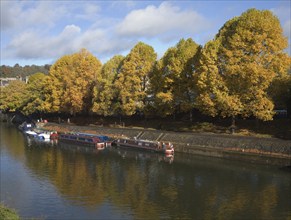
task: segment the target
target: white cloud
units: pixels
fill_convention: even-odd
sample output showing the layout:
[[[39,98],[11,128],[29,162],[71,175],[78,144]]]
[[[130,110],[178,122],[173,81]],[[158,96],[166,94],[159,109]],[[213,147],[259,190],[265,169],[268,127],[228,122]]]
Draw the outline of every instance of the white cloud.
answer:
[[[129,50],[139,41],[145,39],[155,39],[159,42],[163,41],[177,41],[181,38],[198,32],[207,27],[208,24],[204,18],[195,11],[187,10],[183,10],[167,2],[162,3],[158,6],[151,5],[139,10],[133,10],[126,15],[121,21],[113,16],[102,15],[101,7],[95,2],[76,2],[76,4],[70,4],[67,2],[45,1],[33,2],[27,1],[1,1],[1,30],[8,30],[10,34],[1,39],[1,45],[2,59],[56,59],[64,55],[76,52],[82,48],[86,48],[100,58],[111,56],[122,53]],[[127,4],[128,9],[138,3],[129,1],[121,3]],[[108,10],[117,4],[113,2]]]
[[[16,57],[21,58],[25,58],[29,59],[30,58],[34,58],[40,55],[41,52],[39,52],[40,48],[41,50],[40,45],[44,45],[39,40],[43,38],[39,38],[34,32],[28,31],[20,34],[16,37],[12,39],[10,43],[7,46],[4,53],[2,53],[2,58],[6,59]]]
[[[28,28],[37,28],[45,29],[54,26],[56,21],[58,20],[67,13],[66,7],[59,5],[54,5],[48,1],[28,2],[30,1],[1,1],[1,31],[11,30],[18,31],[25,30]]]
[[[81,34],[81,30],[78,26],[72,25],[67,25],[59,35],[50,37],[51,36],[46,36],[38,33],[34,31],[30,31],[24,32],[12,39],[8,45],[6,49],[4,54],[4,58],[10,58],[14,56],[21,58],[29,59],[34,58],[44,58],[60,56],[65,54],[70,53],[77,49],[74,43],[75,39]]]
[[[99,1],[16,1],[0,0],[1,4],[1,61],[10,59],[21,60],[55,60],[66,54],[74,53],[78,51],[82,48],[86,48],[101,60],[117,54],[126,54],[139,40],[147,43],[154,47],[156,51],[160,56],[168,47],[173,46],[182,38],[192,37],[197,43],[204,43],[210,39],[217,32],[219,27],[214,30],[210,28],[210,18],[215,26],[215,20],[223,19],[217,15],[213,18],[204,11],[204,15],[197,12],[198,8],[190,2],[181,5],[179,1],[169,1],[161,3],[154,1],[149,2],[129,1],[113,1],[108,3]],[[290,27],[290,8],[283,6],[272,10],[280,18],[285,35],[289,37],[289,43],[291,38]]]
[[[16,25],[16,15],[20,13],[21,13],[21,9],[20,5],[14,5],[12,1],[0,1],[1,17],[1,31],[4,30],[6,30]]]
[[[101,8],[94,2],[87,2],[70,5],[66,3],[51,2],[47,1],[37,2],[1,1],[1,32],[5,31],[1,40],[1,60],[22,59],[32,60],[33,59],[50,59],[54,60],[66,54],[74,53],[78,51],[82,48],[86,48],[97,56],[107,56],[119,53],[133,45],[131,41],[118,38],[110,33],[112,30],[112,21],[115,25],[117,20],[102,18],[106,25],[98,18]],[[82,22],[82,20],[87,20],[84,28]],[[99,28],[104,25],[107,28]],[[78,24],[72,22],[77,22]]]
[[[174,6],[168,2],[164,2],[158,7],[152,5],[148,6],[144,9],[134,10],[129,13],[125,18],[116,28],[117,28],[116,32],[122,36],[139,37],[166,37],[171,38],[179,36],[185,36],[185,34],[193,34],[206,29],[209,27],[208,21],[201,15],[194,11],[188,10],[183,11],[178,7]]]
[[[91,52],[96,54],[101,56],[106,56],[118,53],[122,51],[127,49],[133,45],[131,41],[125,41],[121,42],[117,39],[110,37],[106,31],[102,29],[89,29],[82,32],[81,27],[71,24],[73,25],[68,25],[58,34],[54,36],[46,36],[33,31],[29,31],[23,32],[19,35],[13,38],[6,48],[4,48],[5,52],[2,54],[4,59],[7,59],[15,57],[27,59],[48,59],[46,58],[57,59],[65,54],[69,54],[77,52],[82,48],[86,48]]]
[[[80,33],[81,32],[81,28],[77,26],[72,24],[73,25],[67,25],[64,29],[60,35],[63,38],[68,38],[72,37],[76,34]]]
[[[98,19],[99,13],[101,11],[101,7],[94,2],[82,2],[82,5],[78,5],[81,7],[76,9],[80,9],[82,10],[80,11],[77,10],[77,14],[76,12],[75,16],[77,19],[81,19],[91,21],[95,21],[93,20]]]
[[[127,0],[129,1],[114,1],[110,2],[111,4],[110,3],[110,8],[114,9],[117,8],[126,9],[130,9],[134,8],[137,4],[137,1],[131,1]]]

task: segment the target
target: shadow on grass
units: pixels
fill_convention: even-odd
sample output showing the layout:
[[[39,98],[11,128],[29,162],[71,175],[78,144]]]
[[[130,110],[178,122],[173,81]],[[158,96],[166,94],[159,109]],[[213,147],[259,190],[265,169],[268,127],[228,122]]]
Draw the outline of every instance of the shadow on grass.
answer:
[[[116,127],[120,128],[124,127],[142,129],[163,130],[181,132],[187,132],[223,134],[231,134],[231,119],[229,118],[224,119],[219,117],[213,118],[199,115],[201,116],[194,117],[192,122],[185,117],[176,118],[175,121],[172,117],[164,118],[156,118],[146,119],[142,117],[111,117],[89,116],[77,116],[69,118],[72,124],[83,126],[93,125],[95,126]],[[291,140],[291,119],[285,118],[280,118],[265,122],[254,119],[237,119],[236,124],[235,135],[244,136],[267,137],[274,137],[282,139],[287,139]],[[53,118],[49,118],[49,122],[58,122],[58,117]],[[66,124],[67,118],[62,120]]]

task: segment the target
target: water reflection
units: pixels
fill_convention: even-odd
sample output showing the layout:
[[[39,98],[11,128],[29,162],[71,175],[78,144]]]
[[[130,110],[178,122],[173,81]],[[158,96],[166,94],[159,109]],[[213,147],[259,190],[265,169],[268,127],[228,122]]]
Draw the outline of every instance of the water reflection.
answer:
[[[130,151],[120,148],[111,148],[101,151],[82,147],[67,145],[54,146],[41,144],[25,144],[23,137],[17,132],[5,129],[1,135],[1,149],[3,148],[12,156],[23,163],[43,184],[55,186],[56,193],[59,197],[55,198],[57,204],[61,204],[74,213],[73,209],[84,207],[92,215],[98,218],[98,210],[102,207],[113,210],[118,210],[119,215],[108,212],[101,217],[119,219],[122,212],[124,218],[145,219],[158,219],[162,218],[177,219],[210,219],[214,218],[231,219],[269,219],[286,218],[291,215],[290,202],[287,196],[291,194],[291,174],[280,171],[275,167],[262,166],[202,157],[196,157],[178,154],[173,158],[167,158],[159,154],[136,151]],[[53,214],[51,210],[43,208],[41,214],[49,217],[62,218],[62,213]],[[86,219],[86,213],[82,213],[82,218]],[[5,189],[9,190],[19,190],[17,189]],[[20,182],[25,180],[19,179]]]
[[[170,164],[173,163],[174,159],[174,156],[172,155],[168,155],[150,152],[138,150],[133,150],[125,148],[111,147],[110,147],[106,149],[114,153],[117,153],[121,158],[130,160],[131,159],[135,159],[136,161],[151,160],[155,160],[159,162],[165,162]]]

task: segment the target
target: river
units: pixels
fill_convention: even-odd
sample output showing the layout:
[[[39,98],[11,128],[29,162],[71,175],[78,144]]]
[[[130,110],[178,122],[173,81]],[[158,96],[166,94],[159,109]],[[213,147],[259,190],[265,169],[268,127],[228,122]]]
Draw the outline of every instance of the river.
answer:
[[[69,146],[55,146],[40,144],[28,144],[23,134],[11,125],[1,123],[1,202],[15,209],[24,218],[59,219],[291,219],[291,173],[272,165],[262,165],[222,159],[176,154],[173,161],[158,154],[111,148],[99,152],[88,148]]]

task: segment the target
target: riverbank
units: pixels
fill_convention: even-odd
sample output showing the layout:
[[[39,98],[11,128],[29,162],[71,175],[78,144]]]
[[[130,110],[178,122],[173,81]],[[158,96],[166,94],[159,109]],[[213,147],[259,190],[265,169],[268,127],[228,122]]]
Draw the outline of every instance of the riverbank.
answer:
[[[174,132],[161,130],[147,129],[123,128],[117,128],[98,126],[94,125],[88,126],[78,126],[73,124],[65,123],[58,124],[56,123],[39,124],[39,126],[47,130],[52,130],[60,132],[83,132],[106,135],[114,139],[123,136],[131,138],[135,137],[148,140],[169,141],[173,143],[175,147],[175,151],[184,153],[216,157],[262,163],[266,163],[277,164],[285,166],[291,166],[291,140],[283,140],[275,138],[268,138],[248,137],[232,135],[220,134],[197,133],[185,132]]]

